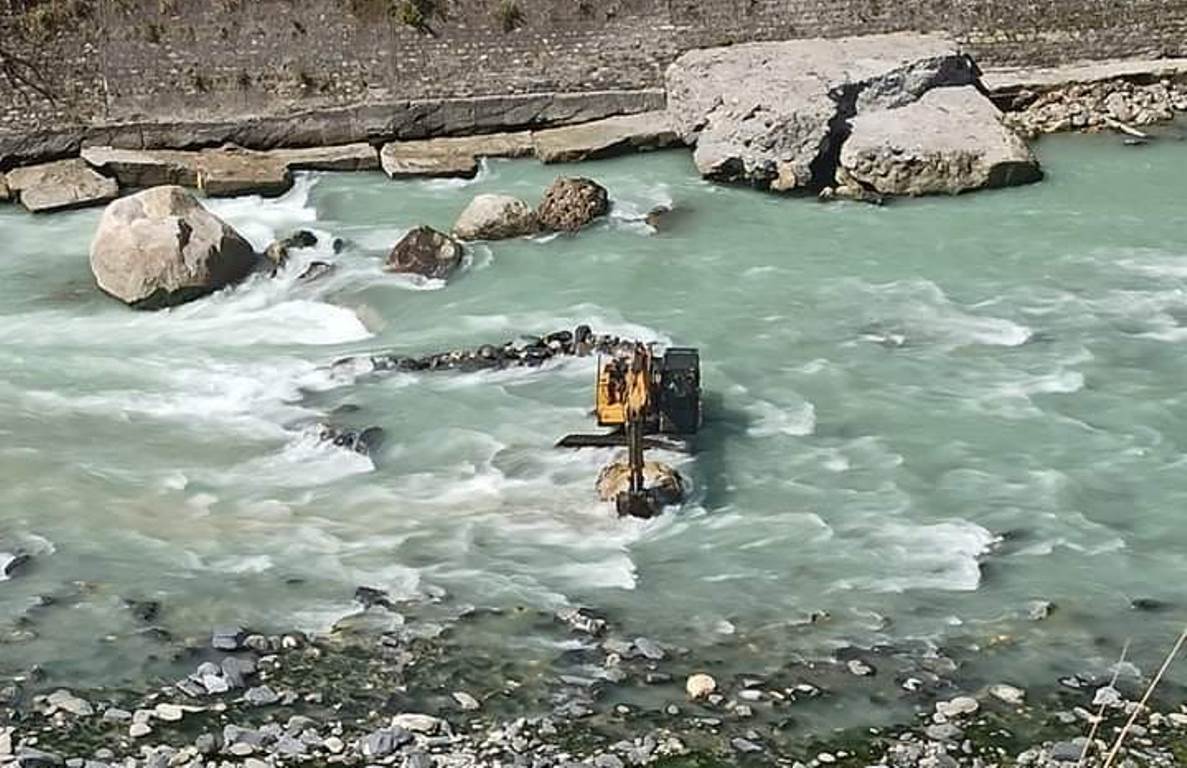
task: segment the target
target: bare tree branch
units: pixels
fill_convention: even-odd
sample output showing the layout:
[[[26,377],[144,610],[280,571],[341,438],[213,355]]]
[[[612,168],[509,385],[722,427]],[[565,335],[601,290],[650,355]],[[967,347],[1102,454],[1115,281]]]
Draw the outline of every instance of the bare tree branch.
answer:
[[[52,103],[56,103],[56,99],[38,68],[27,60],[0,46],[0,83],[6,83],[14,92],[28,103],[30,92],[43,98]]]

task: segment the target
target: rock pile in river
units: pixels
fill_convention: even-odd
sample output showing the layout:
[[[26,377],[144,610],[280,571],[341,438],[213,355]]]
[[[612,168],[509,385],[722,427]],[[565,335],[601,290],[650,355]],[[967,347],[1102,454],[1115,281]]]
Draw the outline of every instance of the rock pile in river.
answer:
[[[137,308],[154,309],[183,303],[240,281],[252,272],[258,257],[249,243],[231,227],[206,209],[185,188],[163,185],[110,203],[104,211],[90,249],[90,265],[98,285],[105,292]]]
[[[575,177],[560,177],[555,180],[545,193],[535,212],[541,226],[552,231],[565,232],[576,232],[598,217],[605,215],[609,209],[609,200],[607,190],[597,183],[587,178]]]
[[[474,349],[448,351],[419,356],[407,356],[395,353],[343,358],[334,363],[334,369],[362,373],[397,371],[457,370],[462,372],[519,367],[537,367],[557,357],[624,353],[633,348],[635,341],[608,334],[596,334],[585,324],[572,331],[562,330],[542,336],[507,342],[501,345],[484,345]]]
[[[387,259],[386,268],[391,272],[416,274],[431,279],[447,279],[460,264],[464,251],[463,246],[455,239],[428,226],[420,226],[410,231],[397,242]]]
[[[460,215],[453,228],[453,234],[464,240],[497,240],[524,236],[535,233],[540,227],[534,210],[525,202],[517,198],[506,195],[494,194],[482,194],[475,197]]]
[[[943,183],[936,183],[937,166],[956,155],[977,156],[982,166],[1002,155],[1001,121],[985,96],[973,90],[962,96],[957,113],[944,115],[941,103],[899,115],[893,113],[916,103],[932,90],[978,85],[980,72],[972,60],[944,37],[903,33],[865,37],[748,44],[690,51],[676,60],[668,70],[669,110],[676,128],[686,143],[694,145],[694,162],[704,176],[718,180],[744,183],[776,191],[829,189],[834,185],[845,146],[860,122],[863,157],[870,150],[887,155],[905,151],[925,160],[920,163],[901,163],[893,168],[895,195],[961,191],[977,188],[987,179],[1033,180],[1035,174],[942,172]],[[904,178],[917,170],[932,176],[931,182],[914,184]],[[918,129],[909,147],[903,147],[903,124]],[[850,183],[865,185],[861,169],[845,178]],[[943,116],[942,126],[928,131],[928,121]],[[1011,151],[1005,161],[1015,165],[1020,159]]]

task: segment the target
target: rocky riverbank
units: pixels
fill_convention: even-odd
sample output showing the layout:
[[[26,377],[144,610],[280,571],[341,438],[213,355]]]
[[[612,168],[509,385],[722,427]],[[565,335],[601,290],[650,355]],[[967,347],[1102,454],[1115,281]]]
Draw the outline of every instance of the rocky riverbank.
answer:
[[[305,170],[383,170],[391,177],[473,177],[487,157],[533,157],[546,163],[578,161],[681,144],[691,146],[697,168],[709,178],[769,189],[865,199],[902,195],[945,194],[1032,182],[1042,177],[1036,159],[1021,139],[1067,130],[1117,130],[1138,138],[1142,127],[1170,120],[1187,108],[1186,67],[1164,61],[1106,63],[1053,70],[981,72],[977,64],[952,41],[937,35],[898,34],[749,44],[689,51],[668,69],[666,91],[488,97],[399,104],[280,120],[235,123],[99,126],[61,134],[0,139],[0,201],[12,199],[32,211],[52,211],[102,203],[122,192],[165,183],[190,186],[210,196],[282,193],[291,187],[294,172]]]
[[[832,660],[788,662],[776,674],[749,674],[722,669],[677,647],[623,634],[606,616],[570,606],[550,615],[534,611],[490,612],[455,605],[440,591],[413,602],[396,602],[380,590],[360,586],[355,595],[360,611],[344,618],[325,636],[259,634],[240,627],[217,627],[208,638],[170,645],[167,630],[156,627],[177,665],[190,671],[153,688],[78,691],[36,669],[0,686],[0,765],[28,767],[176,766],[391,765],[420,768],[512,765],[539,768],[580,764],[603,768],[654,765],[766,764],[807,766],[925,766],[929,768],[1029,766],[1101,765],[1126,722],[1132,719],[1116,765],[1173,766],[1187,753],[1187,715],[1183,707],[1143,707],[1136,702],[1145,680],[1074,677],[1028,689],[1005,683],[965,689],[958,662],[936,652],[912,659],[854,648]],[[801,713],[830,708],[840,687],[866,688],[874,701],[893,696],[912,704],[915,721],[841,732],[817,732],[796,726]],[[552,635],[559,653],[555,671],[544,671],[530,658],[471,660],[458,650],[469,633],[517,633],[528,627]],[[148,625],[159,619],[159,604],[129,605]]]

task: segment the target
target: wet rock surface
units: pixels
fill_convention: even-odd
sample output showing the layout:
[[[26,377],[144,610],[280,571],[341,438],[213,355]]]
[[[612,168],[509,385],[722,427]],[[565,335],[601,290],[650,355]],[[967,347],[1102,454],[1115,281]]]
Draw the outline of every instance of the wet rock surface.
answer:
[[[204,208],[190,193],[178,186],[165,186],[147,190],[111,203],[103,213],[90,248],[90,265],[99,287],[106,293],[135,307],[153,309],[183,303],[240,281],[253,271],[258,259],[250,244],[230,226]]]
[[[563,232],[575,232],[586,226],[595,219],[609,212],[609,197],[606,189],[593,180],[577,177],[572,178],[562,177],[555,180],[546,191],[536,210],[537,219],[542,227],[549,230]]]
[[[389,271],[400,273],[409,273],[432,279],[447,279],[460,266],[464,251],[463,246],[450,236],[426,226],[414,228],[397,242],[387,259],[385,267]]]

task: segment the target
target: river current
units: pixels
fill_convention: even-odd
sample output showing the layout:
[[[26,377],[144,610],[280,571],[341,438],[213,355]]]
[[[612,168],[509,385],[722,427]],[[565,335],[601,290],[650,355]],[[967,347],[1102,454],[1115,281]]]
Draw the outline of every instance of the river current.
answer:
[[[1038,145],[1049,178],[1028,188],[875,206],[776,197],[702,182],[682,150],[555,168],[528,161],[489,161],[476,181],[388,181],[378,174],[308,174],[283,198],[208,201],[259,248],[299,227],[323,236],[282,272],[167,312],[134,313],[94,289],[86,257],[98,210],[39,217],[0,208],[0,553],[29,552],[30,565],[0,584],[0,672],[43,665],[51,682],[128,683],[162,670],[124,599],[159,600],[162,624],[177,636],[201,636],[218,623],[323,631],[348,612],[359,584],[409,596],[446,590],[455,602],[490,608],[596,606],[623,628],[725,665],[756,670],[792,659],[827,658],[847,647],[963,651],[975,679],[1027,685],[1109,666],[1129,639],[1133,663],[1148,672],[1182,626],[1187,535],[1187,225],[1183,205],[1187,144],[1123,147],[1115,137],[1059,137]],[[554,449],[562,434],[591,430],[593,359],[568,359],[534,370],[355,377],[328,367],[345,354],[385,350],[419,355],[577,326],[701,349],[707,420],[697,454],[676,460],[695,488],[689,504],[654,521],[619,520],[594,497],[594,476],[613,451]],[[463,271],[447,284],[417,282],[382,272],[382,257],[404,231],[423,222],[446,230],[476,192],[504,192],[535,201],[557,173],[590,175],[611,190],[614,215],[581,234],[475,245]],[[387,441],[369,458],[317,442],[312,423],[383,427]],[[473,638],[476,656],[531,645],[532,637]],[[311,260],[335,262],[334,273],[307,284],[296,277]],[[657,232],[640,219],[659,204],[675,208]],[[1049,619],[1032,620],[1033,600],[1055,604]]]

